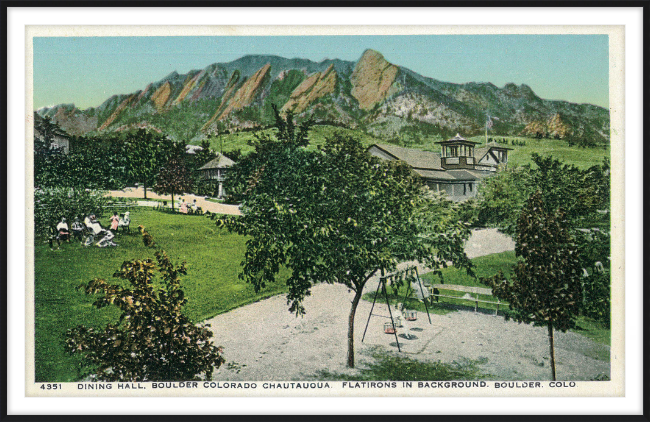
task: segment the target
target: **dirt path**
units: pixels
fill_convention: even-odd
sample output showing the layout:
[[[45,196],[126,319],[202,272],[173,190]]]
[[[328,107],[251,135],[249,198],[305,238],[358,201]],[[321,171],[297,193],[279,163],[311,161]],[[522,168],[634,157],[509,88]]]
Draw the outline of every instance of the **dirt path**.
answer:
[[[213,377],[217,380],[297,380],[313,378],[319,371],[326,370],[332,373],[355,373],[345,367],[347,348],[347,319],[353,294],[342,285],[317,285],[304,303],[308,315],[298,319],[288,312],[285,295],[273,297],[232,311],[208,320],[215,335],[215,343],[223,346],[225,357],[229,363],[217,371]],[[417,320],[409,323],[411,339],[399,338],[403,356],[424,361],[452,362],[470,359],[482,362],[480,369],[489,379],[508,380],[550,380],[548,340],[546,328],[505,321],[503,317],[468,311],[459,311],[443,315],[430,315],[433,323],[429,324],[426,314],[420,313]],[[570,332],[556,334],[557,375],[559,380],[589,380],[609,373],[609,363],[595,358],[608,353],[610,347],[598,344],[583,336]],[[358,364],[372,360],[372,350],[379,348],[397,352],[395,337],[383,333],[383,325],[388,319],[388,307],[383,304],[376,305],[364,342],[361,341],[372,303],[362,300],[358,308],[355,323],[355,342]],[[466,246],[467,253],[472,257],[514,249],[512,240],[491,230],[476,231]],[[376,278],[368,282],[366,291],[375,291],[377,284]]]
[[[175,195],[173,200],[177,201],[181,198],[186,202],[192,203],[196,199],[196,205],[204,210],[214,213],[236,215],[241,215],[238,206],[224,204],[208,201],[202,196],[198,196],[190,194],[185,194],[181,195]],[[124,190],[110,191],[107,194],[113,197],[136,198],[141,199],[144,203],[144,190],[141,188],[125,188]],[[159,195],[148,190],[147,193],[147,199],[159,199],[166,200],[171,202],[171,195]]]

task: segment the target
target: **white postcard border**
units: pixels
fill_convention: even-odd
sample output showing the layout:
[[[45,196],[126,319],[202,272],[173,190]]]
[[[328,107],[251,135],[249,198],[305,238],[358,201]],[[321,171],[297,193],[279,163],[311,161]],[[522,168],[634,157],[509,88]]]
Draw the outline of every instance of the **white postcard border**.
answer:
[[[636,56],[631,52],[640,50],[640,33],[641,29],[638,21],[638,17],[633,14],[629,14],[628,18],[630,19],[626,31],[626,68],[627,93],[626,102],[631,103],[634,105],[626,107],[625,131],[629,141],[624,145],[627,152],[627,163],[626,167],[627,173],[625,191],[628,192],[625,210],[626,216],[625,221],[630,222],[634,221],[634,229],[633,231],[628,224],[627,249],[628,258],[635,253],[637,254],[637,260],[629,260],[632,262],[641,262],[640,252],[642,249],[638,238],[640,234],[641,220],[640,214],[636,211],[641,209],[639,195],[640,188],[638,184],[640,181],[640,176],[636,171],[640,172],[642,168],[640,161],[640,154],[638,153],[639,143],[635,143],[633,139],[641,139],[640,118],[641,102],[639,98],[640,91],[637,88],[636,92],[630,89],[631,81],[640,80],[640,63],[641,55]],[[639,335],[640,323],[638,327],[634,327],[634,320],[639,318],[642,313],[641,308],[639,305],[641,301],[640,286],[641,273],[639,269],[629,265],[626,279],[627,293],[626,309],[628,325],[625,327],[628,352],[626,355],[626,360],[629,365],[635,351],[640,349],[641,336]],[[23,146],[20,142],[11,142],[11,140],[25,139],[25,136],[21,135],[21,126],[14,123],[22,121],[24,116],[23,111],[30,109],[30,104],[26,104],[22,107],[16,106],[21,104],[20,95],[26,91],[20,92],[20,84],[18,83],[10,87],[10,95],[12,107],[9,111],[9,117],[8,121],[10,127],[9,146],[10,157],[14,157],[14,153],[18,152],[18,160],[14,159],[10,160],[10,170],[9,174],[24,174],[25,169],[20,167],[21,159],[25,155],[20,151]],[[10,10],[9,17],[9,35],[10,41],[9,50],[10,56],[9,60],[10,64],[10,80],[15,80],[20,81],[20,70],[16,73],[16,68],[20,69],[21,40],[24,42],[25,38],[16,40],[16,36],[20,37],[20,27],[16,33],[16,26],[21,27],[21,21],[17,21],[12,14],[13,10]],[[10,315],[14,316],[13,320],[16,321],[15,316],[25,315],[25,311],[29,312],[31,310],[25,309],[21,314],[20,309],[16,313],[16,308],[20,307],[20,304],[25,302],[21,297],[19,288],[16,288],[16,280],[26,279],[21,276],[21,270],[18,265],[11,265],[10,270],[9,297]],[[15,377],[15,371],[11,371],[10,376],[10,386],[9,393],[10,403],[16,403],[13,399],[20,399],[21,393],[26,390],[17,388],[21,382],[20,379]],[[25,212],[19,213],[20,209],[20,201],[7,201],[12,205],[8,208],[10,221],[15,222],[24,221]],[[17,338],[15,335],[16,331],[20,332],[20,326],[17,331],[14,323],[10,323],[10,333],[13,337],[9,344],[11,345],[10,362],[16,362],[12,367],[16,366],[20,362],[14,348]],[[9,180],[9,198],[18,198],[22,197],[20,186],[20,178],[14,178]],[[24,248],[12,247],[9,262],[17,263],[24,262]],[[493,10],[489,9],[473,12],[480,16],[474,16],[463,13],[463,23],[471,23],[471,21],[482,20],[481,16],[485,17],[485,13],[495,12]],[[576,13],[580,15],[584,19],[584,12],[577,10],[572,14],[570,9],[563,9],[562,16],[557,18],[557,22],[576,19]],[[437,413],[445,408],[447,412],[454,413],[454,410],[462,409],[461,413],[472,413],[472,411],[465,406],[459,407],[453,407],[439,406],[437,403],[434,407]],[[9,238],[18,239],[22,238],[21,233],[14,233],[20,230],[20,225],[16,223],[10,226]],[[50,399],[39,399],[39,408],[43,402],[52,402],[54,410],[58,407],[58,403],[62,401],[75,400],[60,398],[54,402]],[[626,376],[627,384],[634,382],[634,373],[640,376],[639,370],[633,371],[628,370]],[[608,12],[607,17],[610,23],[618,23],[613,21],[622,17]],[[632,389],[626,388],[627,397],[636,395],[633,393],[637,391],[639,397],[642,390],[635,390],[634,386]],[[595,405],[599,402],[593,402],[588,408],[582,409],[582,413],[590,413],[589,410],[594,410],[599,407]],[[490,413],[490,406],[483,402],[480,406],[481,412]],[[521,407],[519,411],[527,413],[534,409],[529,404]],[[432,413],[431,409],[427,407],[417,407],[418,410],[425,413]],[[537,410],[542,413],[549,410],[547,402],[545,405],[539,407]],[[544,23],[541,15],[536,13],[535,16],[535,23]],[[88,409],[96,409],[96,407],[86,407],[85,402],[81,409],[85,409],[86,411],[81,410],[80,413],[85,413],[91,411]],[[314,410],[313,404],[304,407],[304,412],[309,412]],[[391,413],[390,409],[380,406],[373,409],[382,409],[387,413]],[[610,104],[614,102],[615,95],[610,90]],[[329,405],[321,410],[324,412],[333,412]],[[102,22],[111,22],[104,13],[102,17]],[[492,412],[503,413],[503,409],[492,408]],[[127,19],[123,19],[125,22],[138,15],[136,12]],[[23,409],[33,412],[34,410],[33,406],[29,406]],[[63,412],[70,412],[71,407],[63,407]],[[403,413],[405,407],[401,406],[390,406],[401,408],[399,413]],[[86,16],[84,23],[93,23],[91,17],[90,21]],[[279,406],[279,412],[286,412],[287,409]],[[632,27],[636,29],[637,33],[633,36],[631,32]],[[407,16],[399,13],[390,13],[395,17],[396,15]],[[276,406],[271,405],[267,410],[271,411]],[[262,21],[266,18],[259,15],[258,19]],[[174,17],[175,21],[179,22],[177,13]],[[597,22],[602,24],[603,20],[595,19],[596,23]],[[459,27],[459,33],[467,29]],[[65,23],[65,19],[57,20],[60,23]],[[320,24],[323,22],[322,16],[318,19]],[[165,19],[157,19],[159,22],[164,23]],[[422,16],[411,16],[411,18],[422,18]],[[434,21],[441,18],[441,16],[435,16]],[[444,22],[448,23],[451,22],[447,17]],[[450,400],[457,401],[453,399],[445,399],[446,404]],[[32,22],[22,21],[23,25],[27,23],[34,23]],[[629,76],[636,71],[637,76]],[[250,412],[250,408],[240,408]],[[110,409],[105,409],[106,413],[110,413]],[[564,412],[571,412],[571,407]],[[612,127],[614,127],[614,117],[612,120]],[[52,19],[51,15],[44,20]],[[21,50],[24,54],[24,43]],[[607,399],[597,399],[601,402]],[[235,21],[229,20],[230,23],[236,23]],[[23,355],[23,369],[24,367],[24,352]],[[40,15],[39,20],[45,17]],[[285,22],[285,24],[294,23],[294,22]],[[24,193],[24,184],[21,189]],[[250,16],[248,16],[248,21],[250,24]],[[75,408],[80,409],[76,403]],[[48,13],[44,9],[42,13]],[[612,181],[614,186],[615,181],[614,178]],[[25,333],[28,337],[31,333]],[[168,403],[170,399],[164,399]],[[228,399],[230,403],[234,399]],[[150,412],[158,412],[152,409]],[[31,16],[22,16],[24,17],[31,18]],[[208,414],[213,412],[207,410]],[[636,178],[636,185],[633,179]],[[353,409],[348,412],[355,412]],[[637,86],[642,86],[640,82]],[[24,266],[22,269],[24,276]],[[21,321],[17,321],[19,326]],[[423,12],[410,11],[417,13]],[[600,19],[604,18],[601,14]],[[616,12],[621,11],[618,8]],[[24,102],[24,93],[22,101]],[[640,366],[634,366],[639,369]],[[236,412],[237,408],[232,410]],[[593,16],[587,15],[588,18]],[[114,409],[113,405],[109,406]],[[358,15],[356,19],[360,19]],[[15,89],[17,85],[19,89]],[[637,195],[633,195],[636,191]],[[24,378],[22,383],[24,386]],[[297,403],[293,403],[293,407]],[[51,413],[59,413],[55,411]],[[12,34],[14,38],[12,41]],[[13,60],[13,67],[11,64]],[[582,402],[586,400],[579,400]],[[412,20],[410,22],[416,22]]]

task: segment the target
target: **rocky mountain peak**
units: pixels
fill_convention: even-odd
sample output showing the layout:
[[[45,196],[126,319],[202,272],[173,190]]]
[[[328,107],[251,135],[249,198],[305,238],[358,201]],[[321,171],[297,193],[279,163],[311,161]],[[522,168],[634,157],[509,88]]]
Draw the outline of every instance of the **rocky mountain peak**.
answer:
[[[386,98],[393,83],[398,73],[399,68],[385,60],[382,54],[374,50],[368,49],[362,55],[355,67],[351,77],[352,87],[351,94],[359,103],[360,109],[369,109]]]

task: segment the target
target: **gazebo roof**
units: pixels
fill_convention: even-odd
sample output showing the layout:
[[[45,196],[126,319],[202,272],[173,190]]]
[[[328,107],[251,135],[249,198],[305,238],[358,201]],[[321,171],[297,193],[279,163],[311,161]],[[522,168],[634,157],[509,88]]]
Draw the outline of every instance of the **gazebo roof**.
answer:
[[[207,170],[212,169],[225,168],[230,167],[236,163],[222,154],[217,154],[217,157],[207,163],[198,169],[201,170]]]

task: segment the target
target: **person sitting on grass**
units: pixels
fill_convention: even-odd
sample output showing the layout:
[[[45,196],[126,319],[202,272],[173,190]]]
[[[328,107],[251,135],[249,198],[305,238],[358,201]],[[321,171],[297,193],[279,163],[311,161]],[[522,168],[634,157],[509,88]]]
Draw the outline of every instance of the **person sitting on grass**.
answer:
[[[93,244],[94,240],[97,235],[101,234],[104,229],[102,228],[100,223],[96,219],[95,214],[89,214],[84,220],[85,223],[90,232],[83,246],[89,246]]]
[[[62,217],[60,222],[58,223],[56,227],[57,233],[57,239],[63,241],[68,241],[69,243],[70,238],[70,234],[68,225],[66,221],[65,217]]]
[[[111,218],[111,224],[110,228],[113,233],[116,233],[118,229],[119,225],[119,220],[118,213],[116,212],[114,212],[112,217]]]
[[[91,222],[94,217],[94,215],[92,214],[88,214],[84,219],[84,225],[85,223],[86,227],[91,228]]]
[[[93,218],[94,220],[94,215],[92,214],[88,214],[84,219],[84,223],[86,227],[89,231],[89,233],[84,244],[84,246],[90,246],[94,241],[94,232],[92,222]]]
[[[104,236],[97,244],[98,247],[117,246],[112,240],[114,238],[114,234],[109,230],[103,228],[97,219],[91,221],[91,227],[93,231],[94,236],[103,235]]]
[[[124,231],[130,231],[130,213],[128,210],[125,214],[121,214],[120,217],[118,224],[118,230],[120,228],[119,227],[123,227]]]
[[[74,222],[73,222],[71,227],[72,233],[74,238],[80,241],[83,241],[83,231],[84,227],[81,222],[79,218],[80,217],[75,217]]]

